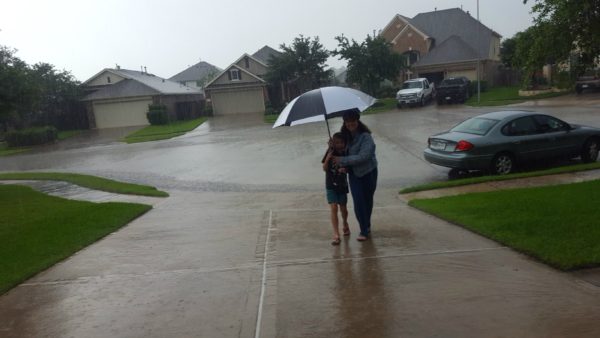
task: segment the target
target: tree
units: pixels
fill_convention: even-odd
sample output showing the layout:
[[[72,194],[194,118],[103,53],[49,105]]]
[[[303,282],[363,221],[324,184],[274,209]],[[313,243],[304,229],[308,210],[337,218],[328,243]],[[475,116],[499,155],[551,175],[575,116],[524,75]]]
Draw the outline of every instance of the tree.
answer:
[[[507,67],[514,68],[515,64],[515,55],[517,44],[517,39],[515,35],[514,37],[503,40],[501,44],[500,50],[500,54],[501,62]]]
[[[383,37],[374,37],[368,36],[363,42],[359,43],[353,39],[350,41],[342,35],[335,38],[338,42],[338,48],[332,52],[333,54],[348,61],[347,70],[347,82],[350,83],[358,84],[362,90],[373,96],[376,96],[382,81],[387,80],[395,81],[399,73],[404,66],[404,60],[402,56],[392,51],[391,46]]]
[[[567,61],[573,52],[578,53],[581,64],[591,66],[600,58],[600,0],[533,0],[535,3],[531,11],[537,15],[535,22],[539,34],[536,42],[541,43],[539,47],[550,47],[554,57],[558,57],[558,61]],[[550,50],[540,50],[534,51],[534,53],[546,53]],[[522,1],[527,4],[528,0]]]
[[[301,93],[319,87],[328,83],[331,76],[329,71],[325,70],[327,59],[331,53],[324,49],[317,36],[312,39],[302,36],[296,37],[290,46],[283,44],[279,45],[283,52],[281,55],[273,55],[269,61],[269,69],[266,78],[269,83],[272,87],[277,88],[283,83],[287,85],[294,84]]]

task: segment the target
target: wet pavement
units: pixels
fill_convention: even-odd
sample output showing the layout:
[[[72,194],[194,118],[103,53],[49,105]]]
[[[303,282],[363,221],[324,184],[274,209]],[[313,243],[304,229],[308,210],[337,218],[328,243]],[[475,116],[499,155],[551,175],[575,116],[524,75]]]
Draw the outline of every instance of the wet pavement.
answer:
[[[0,297],[0,337],[491,337],[600,337],[600,287],[580,276],[559,272],[487,239],[409,207],[397,193],[401,187],[445,178],[447,170],[427,164],[420,156],[428,135],[443,130],[463,119],[492,109],[469,109],[459,106],[429,107],[363,117],[374,133],[381,170],[373,219],[373,239],[365,243],[356,242],[357,224],[351,216],[352,235],[338,247],[331,246],[328,212],[322,187],[324,177],[319,165],[325,142],[326,128],[318,124],[272,130],[261,122],[261,116],[216,118],[187,135],[172,140],[128,145],[108,142],[96,145],[0,159],[1,170],[40,170],[88,173],[126,181],[153,185],[171,194],[141,218],[31,279]],[[545,106],[544,110],[570,121],[600,126],[600,113],[593,102],[561,111],[560,106]]]

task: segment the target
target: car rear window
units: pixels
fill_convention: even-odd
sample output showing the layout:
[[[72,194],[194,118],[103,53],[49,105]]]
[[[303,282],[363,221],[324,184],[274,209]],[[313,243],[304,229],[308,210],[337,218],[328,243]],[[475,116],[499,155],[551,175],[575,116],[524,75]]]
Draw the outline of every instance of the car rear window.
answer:
[[[480,135],[484,135],[495,125],[500,121],[491,119],[484,118],[471,118],[459,124],[450,130],[453,132],[457,132],[473,134]]]

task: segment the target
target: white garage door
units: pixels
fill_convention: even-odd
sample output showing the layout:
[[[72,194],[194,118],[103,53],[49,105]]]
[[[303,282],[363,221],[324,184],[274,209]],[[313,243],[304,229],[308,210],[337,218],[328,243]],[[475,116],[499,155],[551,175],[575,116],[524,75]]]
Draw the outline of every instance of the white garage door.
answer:
[[[96,124],[96,128],[100,129],[104,128],[108,128],[132,126],[148,125],[149,123],[146,116],[148,109],[148,105],[152,103],[152,99],[145,99],[143,100],[104,103],[94,102],[93,108]]]
[[[211,98],[214,112],[216,115],[220,115],[242,113],[253,113],[264,112],[265,108],[263,93],[262,87],[255,89],[251,89],[242,91],[228,92],[215,92],[211,93]]]

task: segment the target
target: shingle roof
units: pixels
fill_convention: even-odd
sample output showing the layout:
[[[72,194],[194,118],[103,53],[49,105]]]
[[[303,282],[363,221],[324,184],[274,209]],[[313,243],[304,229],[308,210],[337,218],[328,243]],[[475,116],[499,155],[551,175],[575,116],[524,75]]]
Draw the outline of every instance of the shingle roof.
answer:
[[[121,69],[106,69],[101,72],[108,71],[118,75],[126,79],[117,83],[104,86],[100,89],[84,97],[84,101],[100,99],[118,98],[153,95],[174,95],[197,94],[203,93],[199,90],[184,86],[176,82],[164,79],[155,75],[131,70]]]
[[[434,48],[427,54],[418,61],[417,66],[433,65],[447,63],[477,60],[477,52],[463,40],[457,36],[453,35]]]
[[[277,56],[282,54],[278,51],[274,49],[269,46],[266,45],[260,49],[251,56],[255,58],[266,65],[270,64],[269,63],[269,60],[272,55]]]
[[[221,72],[221,69],[213,65],[203,61],[202,61],[194,65],[169,78],[169,80],[177,82],[192,81],[200,81],[211,74],[215,75]]]
[[[440,45],[452,36],[458,37],[479,54],[481,58],[488,58],[489,52],[489,42],[493,35],[500,37],[500,35],[479,22],[469,14],[458,8],[442,10],[417,14],[414,18],[410,19],[410,23],[434,39],[436,46]],[[477,32],[479,26],[479,40],[477,37]],[[433,50],[438,47],[434,46]]]

